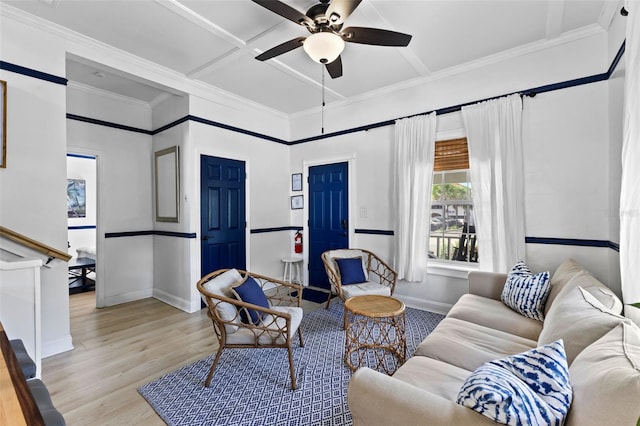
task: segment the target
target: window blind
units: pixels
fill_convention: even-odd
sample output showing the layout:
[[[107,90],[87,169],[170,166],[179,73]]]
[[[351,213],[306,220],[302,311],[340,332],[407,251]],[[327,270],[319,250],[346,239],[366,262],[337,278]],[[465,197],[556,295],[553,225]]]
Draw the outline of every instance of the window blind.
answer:
[[[469,167],[469,160],[467,142],[467,138],[459,138],[461,139],[456,139],[440,141],[436,141],[435,146],[434,171],[442,171],[468,169]]]

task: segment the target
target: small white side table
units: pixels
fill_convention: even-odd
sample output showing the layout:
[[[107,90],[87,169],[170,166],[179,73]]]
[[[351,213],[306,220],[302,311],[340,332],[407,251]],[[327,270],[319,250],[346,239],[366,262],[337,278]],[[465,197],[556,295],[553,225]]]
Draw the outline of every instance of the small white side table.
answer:
[[[283,281],[301,284],[302,280],[301,278],[300,265],[303,261],[302,257],[288,257],[280,259],[284,264]]]

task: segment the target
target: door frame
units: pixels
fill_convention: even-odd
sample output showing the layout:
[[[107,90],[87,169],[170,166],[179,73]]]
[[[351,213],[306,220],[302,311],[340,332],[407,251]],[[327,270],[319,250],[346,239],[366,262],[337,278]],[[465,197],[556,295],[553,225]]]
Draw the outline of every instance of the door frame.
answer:
[[[245,183],[245,219],[246,223],[245,232],[245,261],[247,270],[251,270],[251,260],[250,231],[251,227],[250,216],[251,209],[250,200],[250,162],[249,157],[232,153],[213,150],[196,150],[195,157],[193,162],[195,175],[194,174],[195,183],[192,187],[197,188],[193,195],[194,198],[191,210],[193,221],[197,228],[196,234],[197,236],[194,240],[193,253],[197,256],[191,261],[192,272],[192,276],[197,277],[196,281],[200,279],[202,268],[201,229],[201,156],[209,156],[244,162],[246,178]],[[200,302],[200,295],[195,285],[192,286],[192,301]]]
[[[303,238],[303,280],[304,286],[309,286],[309,272],[308,268],[309,244],[309,228],[308,224],[309,220],[309,184],[308,180],[310,167],[326,165],[338,163],[347,163],[347,175],[348,173],[347,186],[348,214],[348,242],[352,247],[355,239],[355,217],[354,210],[357,205],[357,195],[355,173],[356,175],[356,154],[353,152],[330,157],[326,157],[312,160],[303,160],[303,194],[306,201],[303,205],[303,233],[306,237]]]

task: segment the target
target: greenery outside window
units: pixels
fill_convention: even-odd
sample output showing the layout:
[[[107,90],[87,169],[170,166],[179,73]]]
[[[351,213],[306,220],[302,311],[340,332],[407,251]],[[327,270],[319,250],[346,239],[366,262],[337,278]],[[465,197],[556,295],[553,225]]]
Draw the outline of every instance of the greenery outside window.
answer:
[[[443,141],[436,141],[433,181],[431,199],[429,251],[429,258],[443,260],[469,263],[478,261],[475,224],[473,209],[472,192],[469,169],[467,143],[466,138]]]

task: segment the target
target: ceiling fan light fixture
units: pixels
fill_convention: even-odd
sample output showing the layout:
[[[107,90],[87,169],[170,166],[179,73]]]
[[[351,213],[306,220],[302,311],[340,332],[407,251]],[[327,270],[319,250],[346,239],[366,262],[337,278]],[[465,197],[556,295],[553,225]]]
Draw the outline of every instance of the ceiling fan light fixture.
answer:
[[[330,63],[337,59],[344,49],[345,45],[344,40],[337,34],[330,32],[318,32],[307,37],[303,44],[303,48],[310,58],[316,62],[324,64]]]

